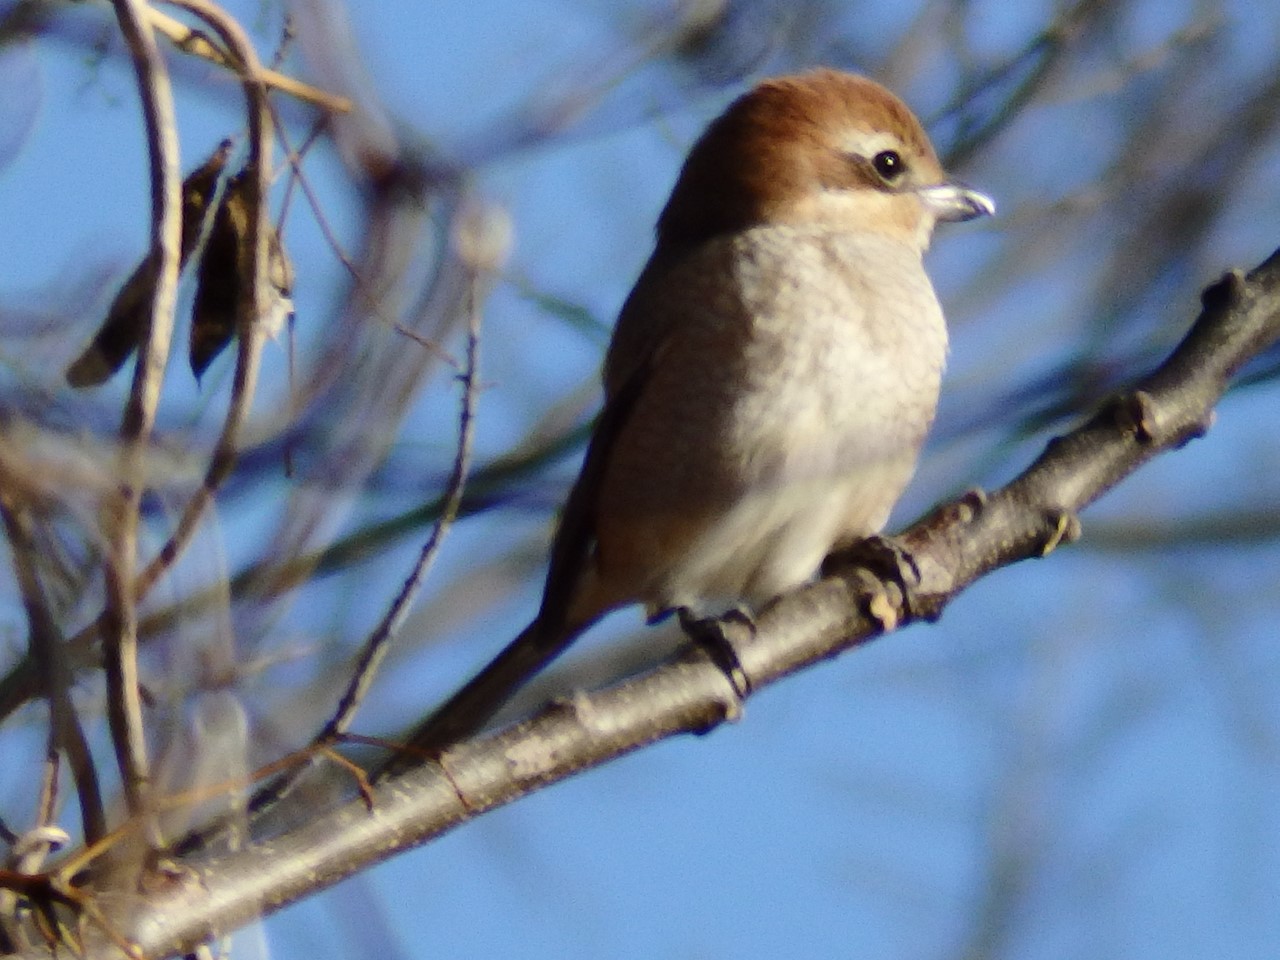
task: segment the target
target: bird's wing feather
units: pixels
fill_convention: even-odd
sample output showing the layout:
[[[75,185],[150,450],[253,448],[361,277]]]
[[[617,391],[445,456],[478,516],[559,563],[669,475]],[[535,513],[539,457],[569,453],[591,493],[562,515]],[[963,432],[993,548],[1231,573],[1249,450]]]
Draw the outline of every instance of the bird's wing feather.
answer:
[[[671,320],[678,316],[674,310],[651,309],[653,294],[663,288],[662,279],[675,264],[655,257],[649,261],[620,312],[604,367],[605,402],[593,430],[580,473],[568,497],[552,548],[544,595],[538,618],[545,630],[578,632],[605,610],[573,611],[573,605],[596,540],[595,517],[597,496],[614,442],[626,425],[648,381],[650,371],[671,331]]]
[[[631,332],[625,364],[614,349],[606,363],[606,400],[594,428],[579,477],[571,489],[553,545],[542,603],[534,620],[487,665],[412,732],[407,741],[415,751],[435,752],[481,729],[521,686],[563,651],[579,633],[605,611],[601,609],[575,610],[574,606],[596,543],[595,503],[614,441],[628,420],[649,377],[649,371],[664,339],[660,330],[640,327],[635,320],[627,327],[620,318],[618,329]],[[623,308],[623,316],[637,317],[635,292]],[[379,775],[395,770],[404,760],[392,760]]]

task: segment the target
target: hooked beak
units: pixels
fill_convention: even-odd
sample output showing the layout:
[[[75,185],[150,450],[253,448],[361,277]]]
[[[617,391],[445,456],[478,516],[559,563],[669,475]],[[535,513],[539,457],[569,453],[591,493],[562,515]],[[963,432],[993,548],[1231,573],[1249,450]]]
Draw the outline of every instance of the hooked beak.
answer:
[[[988,195],[953,182],[941,184],[920,188],[917,192],[925,207],[932,212],[938,221],[960,222],[995,214],[995,203]]]

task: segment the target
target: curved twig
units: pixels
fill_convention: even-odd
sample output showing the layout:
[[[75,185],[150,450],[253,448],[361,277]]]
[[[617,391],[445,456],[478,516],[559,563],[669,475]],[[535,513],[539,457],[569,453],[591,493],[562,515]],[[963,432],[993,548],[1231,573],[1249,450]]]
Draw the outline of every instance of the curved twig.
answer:
[[[107,821],[97,772],[93,764],[84,730],[71,698],[72,676],[63,656],[63,641],[37,569],[37,551],[29,514],[22,506],[14,504],[0,490],[0,518],[12,553],[15,578],[27,617],[29,641],[33,659],[38,664],[45,696],[49,705],[49,728],[52,759],[56,763],[58,751],[65,752],[76,785],[85,840],[91,844],[107,832]],[[42,826],[53,822],[53,804],[51,796],[48,804],[41,802],[37,823]]]
[[[129,809],[135,814],[144,809],[149,775],[137,670],[137,618],[134,585],[143,450],[152,430],[172,334],[180,254],[181,220],[180,171],[173,99],[166,68],[149,25],[147,4],[139,0],[113,0],[119,25],[129,47],[139,86],[149,151],[152,208],[151,251],[155,277],[146,335],[140,347],[133,383],[122,420],[118,494],[108,506],[107,531],[106,597],[102,632],[108,695],[107,714]]]
[[[166,36],[176,47],[184,52],[204,58],[218,65],[239,71],[239,66],[227,57],[223,50],[211,43],[203,34],[187,25],[152,8],[150,14],[151,24],[156,31]],[[348,98],[329,93],[273,69],[262,67],[258,73],[258,78],[266,86],[333,113],[346,113],[352,110],[352,101]],[[204,14],[196,13],[203,19],[210,22]]]
[[[440,513],[409,575],[377,626],[366,641],[347,689],[341,698],[335,714],[316,738],[315,743],[328,743],[347,731],[393,639],[398,632],[447,533],[458,514],[470,467],[474,432],[474,410],[477,393],[481,314],[480,305],[482,278],[473,273],[468,301],[468,331],[463,370],[459,377],[463,388],[459,416],[457,449],[443,499]]]
[[[242,265],[251,265],[252,283],[247,286],[247,297],[238,307],[239,341],[229,408],[202,483],[183,510],[174,533],[139,576],[135,586],[135,596],[143,597],[186,547],[216,493],[234,467],[241,434],[254,397],[264,335],[258,322],[268,298],[268,237],[270,229],[266,199],[270,181],[272,137],[266,86],[262,79],[262,66],[250,41],[238,24],[216,6],[203,0],[167,0],[207,21],[239,61],[249,122],[247,170],[253,173],[248,179],[247,200],[251,214]]]

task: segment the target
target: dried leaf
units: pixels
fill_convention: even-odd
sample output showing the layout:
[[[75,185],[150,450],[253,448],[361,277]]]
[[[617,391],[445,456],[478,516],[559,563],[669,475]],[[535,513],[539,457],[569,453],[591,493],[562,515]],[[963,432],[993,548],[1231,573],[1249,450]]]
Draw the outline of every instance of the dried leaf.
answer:
[[[230,343],[237,332],[237,307],[252,281],[251,267],[242,249],[247,241],[251,213],[247,198],[248,177],[251,173],[246,169],[236,174],[228,184],[224,200],[217,213],[200,267],[190,335],[189,360],[194,374],[198,380],[210,364]],[[268,226],[270,302],[264,305],[262,320],[268,334],[274,336],[292,309],[293,268],[276,230]]]
[[[135,269],[113,300],[105,320],[86,349],[67,367],[66,380],[72,387],[80,388],[103,384],[118,370],[144,337],[155,281],[155,258],[149,253]],[[186,265],[200,237],[220,177],[232,148],[232,140],[224,140],[207,160],[184,180],[182,187],[180,270]]]
[[[237,305],[240,301],[243,281],[239,252],[247,237],[250,212],[246,196],[247,173],[242,171],[231,178],[215,216],[199,268],[189,341],[189,359],[192,370],[198,380],[211,362],[230,342],[235,333]]]

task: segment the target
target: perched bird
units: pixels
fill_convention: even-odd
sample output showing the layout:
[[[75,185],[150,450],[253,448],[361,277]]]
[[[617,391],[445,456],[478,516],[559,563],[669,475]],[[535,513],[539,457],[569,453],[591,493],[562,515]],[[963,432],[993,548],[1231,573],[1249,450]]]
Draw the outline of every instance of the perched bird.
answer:
[[[555,539],[542,604],[535,619],[498,657],[421,726],[408,741],[420,750],[435,751],[481,728],[520,685],[606,612],[641,603],[652,618],[674,609],[708,615],[735,604],[759,605],[812,578],[827,554],[880,531],[910,477],[935,410],[948,340],[942,312],[921,261],[936,223],[991,215],[991,199],[948,180],[922,127],[904,102],[870,79],[826,69],[764,81],[730,105],[693,146],[657,226],[656,248],[621,311],[604,366],[605,403]]]

